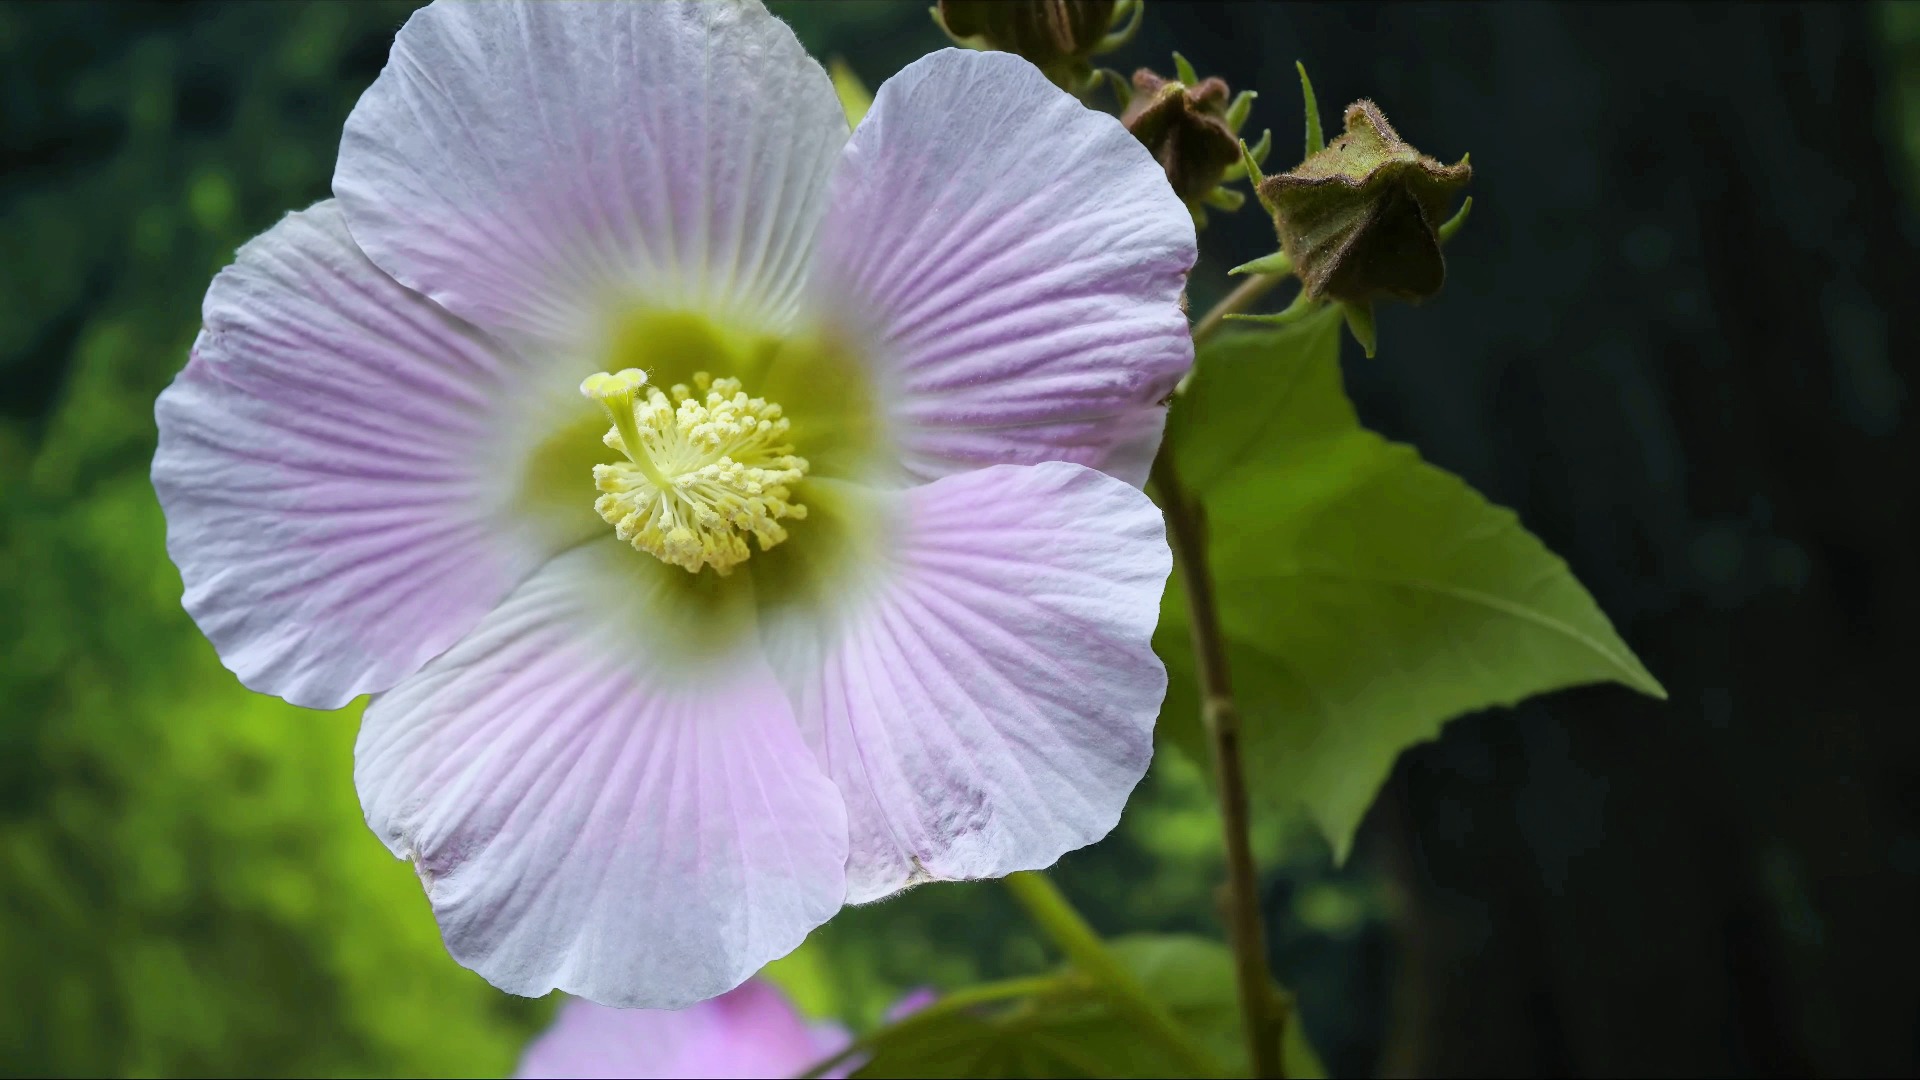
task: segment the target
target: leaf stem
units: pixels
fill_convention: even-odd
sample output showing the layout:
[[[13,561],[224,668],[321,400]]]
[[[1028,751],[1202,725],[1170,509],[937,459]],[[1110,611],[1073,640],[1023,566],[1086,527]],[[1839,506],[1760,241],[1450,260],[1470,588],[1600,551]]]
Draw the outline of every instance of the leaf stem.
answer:
[[[1227,315],[1241,312],[1276,287],[1291,275],[1275,273],[1262,273],[1250,276],[1205,314],[1193,328],[1191,337],[1196,348],[1224,325]],[[1180,381],[1176,393],[1183,393],[1198,372],[1197,364]]]
[[[1259,902],[1258,878],[1250,840],[1250,812],[1240,748],[1239,717],[1232,693],[1226,642],[1221,629],[1206,553],[1206,531],[1202,505],[1179,481],[1170,445],[1164,443],[1152,466],[1151,480],[1167,520],[1170,546],[1187,596],[1193,646],[1197,658],[1203,722],[1211,745],[1221,813],[1227,872],[1223,907],[1235,968],[1243,1025],[1256,1078],[1283,1078],[1279,1024]],[[1197,341],[1208,324],[1205,319],[1194,335]]]
[[[985,1004],[1012,999],[1031,997],[1069,989],[1081,980],[1079,975],[1052,974],[1011,979],[976,985],[952,992],[853,1041],[841,1051],[816,1063],[799,1075],[804,1078],[820,1077],[853,1057],[870,1050],[881,1040],[928,1026],[951,1015]]]
[[[1196,1076],[1224,1077],[1230,1073],[1169,1013],[1149,995],[1144,986],[1111,954],[1104,942],[1046,875],[1035,870],[1010,874],[1004,881],[1035,923],[1083,974],[1105,989],[1114,1005],[1176,1053]]]

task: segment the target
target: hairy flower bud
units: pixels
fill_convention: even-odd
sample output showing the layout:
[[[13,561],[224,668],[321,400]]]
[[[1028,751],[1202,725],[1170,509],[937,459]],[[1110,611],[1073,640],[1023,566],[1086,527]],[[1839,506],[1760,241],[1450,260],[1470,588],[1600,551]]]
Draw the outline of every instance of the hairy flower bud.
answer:
[[[1281,245],[1310,298],[1365,306],[1381,296],[1416,302],[1437,294],[1445,280],[1440,230],[1448,204],[1472,177],[1467,159],[1445,166],[1403,142],[1374,103],[1364,99],[1347,107],[1344,134],[1290,171],[1265,178],[1257,189],[1262,202],[1273,212]]]
[[[940,0],[934,15],[949,35],[962,44],[1012,53],[1029,60],[1058,85],[1078,93],[1088,82],[1092,72],[1090,57],[1125,43],[1138,26],[1142,0]]]
[[[1144,67],[1133,74],[1134,95],[1121,117],[1123,124],[1155,155],[1180,199],[1191,207],[1202,200],[1225,179],[1229,168],[1241,162],[1240,139],[1228,118],[1230,93],[1227,83],[1213,76],[1191,85],[1165,78]]]

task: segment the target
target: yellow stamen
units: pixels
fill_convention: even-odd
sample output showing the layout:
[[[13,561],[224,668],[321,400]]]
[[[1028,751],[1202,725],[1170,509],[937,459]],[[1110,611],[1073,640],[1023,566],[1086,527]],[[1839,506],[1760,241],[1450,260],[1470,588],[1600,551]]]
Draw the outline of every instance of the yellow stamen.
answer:
[[[745,534],[751,533],[764,551],[788,538],[780,520],[806,518],[806,506],[792,502],[789,487],[804,478],[809,466],[786,440],[789,424],[779,405],[745,395],[738,379],[713,379],[705,371],[694,375],[694,389],[679,383],[666,392],[648,385],[645,373],[636,369],[592,375],[580,385],[583,394],[600,402],[614,425],[603,440],[628,459],[595,466],[596,510],[633,547],[694,573],[709,565],[723,576],[750,556]]]

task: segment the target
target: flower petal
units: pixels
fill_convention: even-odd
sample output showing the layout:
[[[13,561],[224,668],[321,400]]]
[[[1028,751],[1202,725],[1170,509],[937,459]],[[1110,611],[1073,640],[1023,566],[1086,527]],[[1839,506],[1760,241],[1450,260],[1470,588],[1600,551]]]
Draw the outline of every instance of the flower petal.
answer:
[[[553,1025],[529,1047],[515,1075],[523,1080],[542,1078],[742,1078],[794,1076],[846,1046],[849,1036],[841,1029],[822,1030],[809,1026],[773,984],[754,978],[722,996],[681,1010],[615,1009],[576,999],[563,1004]]]
[[[443,3],[415,13],[398,33],[388,64],[346,122],[334,183],[357,240],[374,261],[400,280],[480,326],[529,333],[546,342],[572,342],[609,302],[728,311],[770,322],[790,306],[808,255],[824,189],[848,128],[829,79],[782,23],[756,2],[586,3]]]
[[[715,627],[687,622],[726,594],[686,592],[714,585],[635,552],[610,535],[564,553],[532,576],[458,645],[368,707],[356,751],[356,780],[369,823],[396,853],[416,863],[451,954],[504,990],[534,996],[556,988],[618,1007],[676,1008],[723,993],[798,944],[843,903],[846,839],[843,800],[806,751],[786,697],[759,653],[750,625],[727,646],[693,647],[696,636]]]
[[[829,626],[800,619],[770,625],[769,654],[789,687],[809,742],[847,799],[851,848],[848,864],[849,902],[874,900],[920,880],[984,878],[1042,866],[1108,833],[1150,760],[1153,723],[1165,692],[1166,674],[1150,645],[1171,560],[1159,511],[1143,493],[1116,479],[1074,464],[1054,462],[1033,466],[1000,466],[952,476],[898,494],[895,546],[882,582],[868,596],[852,598]]]
[[[538,535],[510,516],[511,485],[498,483],[494,443],[507,392],[507,362],[494,342],[383,275],[352,245],[335,204],[328,202],[289,217],[244,247],[208,290],[204,328],[188,364],[155,406],[160,436],[151,474],[168,521],[168,549],[185,582],[184,604],[229,667],[249,687],[309,707],[336,708],[361,693],[386,689],[450,645],[567,537]]]
[[[1088,110],[1017,56],[950,49],[920,59],[886,82],[846,150],[832,187],[816,273],[817,297],[867,337],[896,404],[893,421],[911,472],[925,479],[987,464],[1069,459],[1142,484],[1165,417],[1161,403],[1193,359],[1180,297],[1197,249],[1192,219],[1147,151],[1110,116]]]

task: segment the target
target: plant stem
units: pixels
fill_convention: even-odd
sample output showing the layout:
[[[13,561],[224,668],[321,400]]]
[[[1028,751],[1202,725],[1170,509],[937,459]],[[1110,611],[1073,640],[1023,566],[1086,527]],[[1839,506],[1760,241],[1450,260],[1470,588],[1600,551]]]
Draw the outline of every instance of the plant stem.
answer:
[[[1209,567],[1203,505],[1180,483],[1170,443],[1164,443],[1152,466],[1151,481],[1167,520],[1170,547],[1187,596],[1192,641],[1197,660],[1202,718],[1210,743],[1219,796],[1227,870],[1224,913],[1235,964],[1238,997],[1255,1077],[1283,1078],[1280,1031],[1260,909],[1258,879],[1250,838],[1250,813],[1241,753],[1239,717],[1232,693],[1226,641],[1220,623]],[[1212,335],[1230,314],[1252,303],[1279,282],[1281,275],[1260,275],[1243,284],[1203,317],[1192,332],[1196,346]]]
[[[1107,948],[1104,942],[1047,876],[1036,870],[1011,874],[1004,881],[1034,922],[1085,976],[1106,990],[1113,1004],[1154,1035],[1185,1062],[1193,1075],[1219,1077],[1229,1073],[1180,1023],[1159,1004]]]
[[[1196,348],[1214,333],[1221,328],[1227,315],[1241,312],[1287,279],[1291,274],[1264,273],[1250,276],[1204,315],[1194,327],[1191,335]],[[1197,373],[1197,365],[1181,381],[1177,390],[1183,393]]]

